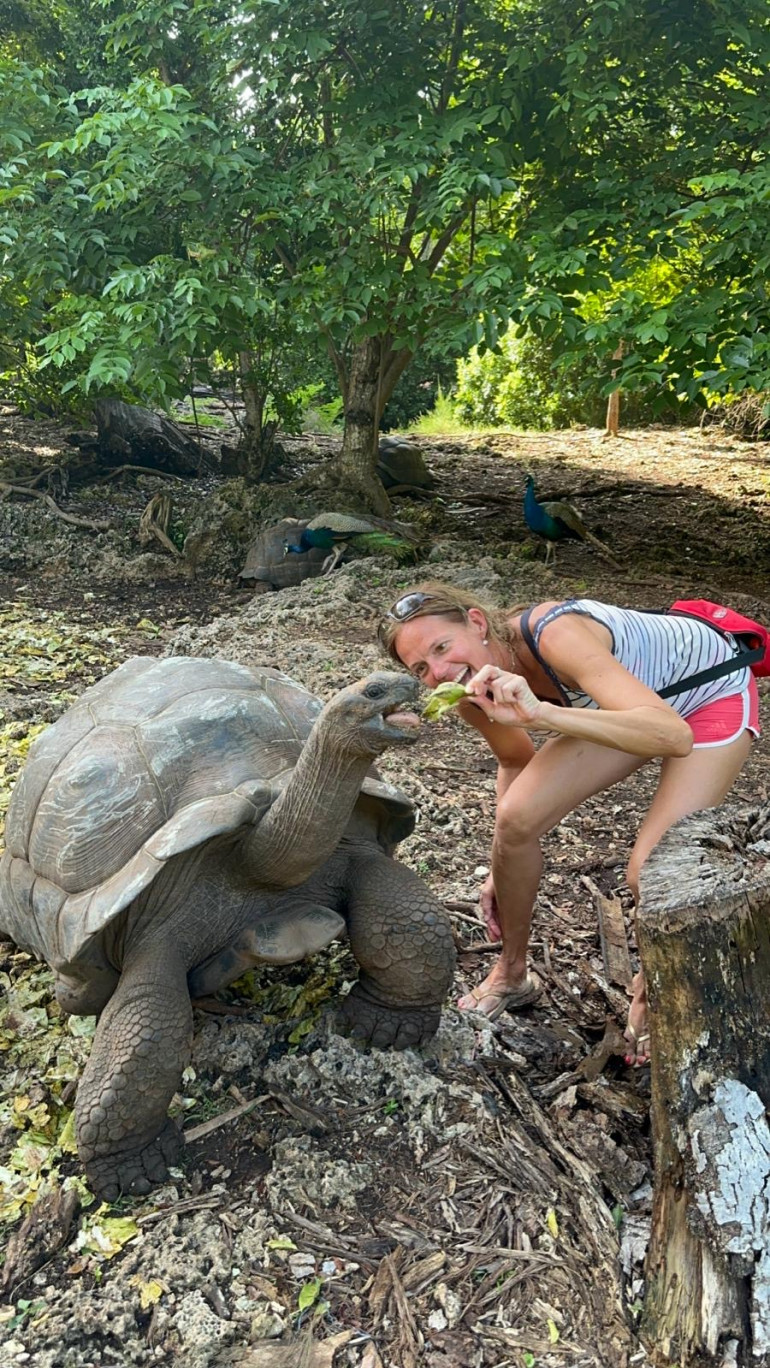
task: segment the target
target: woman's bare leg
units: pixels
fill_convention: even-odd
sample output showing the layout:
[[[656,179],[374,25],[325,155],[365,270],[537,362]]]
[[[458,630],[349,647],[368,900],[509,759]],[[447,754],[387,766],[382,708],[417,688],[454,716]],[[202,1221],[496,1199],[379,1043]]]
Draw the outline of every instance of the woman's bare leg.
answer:
[[[642,866],[665,832],[678,820],[706,808],[718,806],[727,795],[744,764],[751,748],[752,734],[745,730],[738,739],[724,746],[694,749],[688,757],[666,759],[662,764],[660,781],[654,798],[639,831],[628,866],[627,881],[638,904],[639,877]],[[633,997],[629,1012],[626,1036],[630,1046],[626,1062],[640,1064],[649,1060],[649,1037],[647,1033],[647,1000],[643,973],[639,972],[632,983]]]
[[[604,746],[559,736],[546,742],[506,791],[498,805],[492,855],[492,870],[503,943],[502,953],[488,975],[472,993],[460,999],[458,1006],[493,1012],[502,993],[523,984],[527,971],[526,963],[532,914],[542,869],[540,838],[583,801],[626,778],[644,763],[642,759]]]

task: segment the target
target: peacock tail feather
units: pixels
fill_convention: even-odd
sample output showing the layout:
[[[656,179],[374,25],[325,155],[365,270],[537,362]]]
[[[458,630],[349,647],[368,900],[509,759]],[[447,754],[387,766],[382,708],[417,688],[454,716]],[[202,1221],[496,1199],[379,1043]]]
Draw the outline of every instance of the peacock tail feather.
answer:
[[[385,553],[392,554],[401,564],[414,558],[414,547],[407,542],[393,534],[377,532],[354,534],[349,539],[351,545],[356,549],[362,549],[372,554]]]

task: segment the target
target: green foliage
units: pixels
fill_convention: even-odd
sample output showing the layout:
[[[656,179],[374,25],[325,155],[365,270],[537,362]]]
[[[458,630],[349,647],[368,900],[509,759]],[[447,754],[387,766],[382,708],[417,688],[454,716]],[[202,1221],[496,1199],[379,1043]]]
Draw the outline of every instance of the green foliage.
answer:
[[[436,400],[432,410],[428,413],[421,416],[413,425],[413,431],[419,436],[433,436],[457,434],[467,431],[468,425],[459,414],[453,399],[447,395],[439,388]],[[478,423],[472,426],[479,427]]]
[[[326,386],[321,379],[304,387],[299,391],[302,407],[302,430],[326,433],[339,432],[342,425],[344,402],[339,396],[323,401],[323,396],[326,392]]]
[[[468,357],[458,363],[454,405],[458,417],[467,425],[546,430],[580,424],[603,426],[606,408],[606,357],[581,347],[559,349],[559,340],[548,341],[511,327],[494,351],[473,348]],[[622,395],[622,423],[627,426],[667,419],[687,422],[694,411],[685,400],[679,400],[662,382]]]
[[[558,391],[546,345],[540,339],[519,337],[517,329],[511,328],[505,333],[496,351],[473,349],[467,359],[458,363],[455,405],[458,415],[469,425],[506,426],[525,429],[545,429],[567,425],[576,418],[575,395]]]
[[[128,10],[102,5],[50,8],[44,0],[7,0],[9,35],[0,45],[0,350],[22,379],[41,386],[54,370],[68,396],[111,390],[166,405],[207,373],[206,358],[218,353],[250,394],[249,425],[255,441],[272,421],[297,421],[293,392],[321,376],[296,374],[299,360],[325,341],[343,394],[366,345],[374,338],[380,402],[387,399],[410,356],[429,346],[432,361],[496,348],[512,319],[566,365],[582,366],[601,399],[610,391],[616,344],[626,344],[618,375],[623,390],[704,403],[706,395],[770,387],[770,318],[767,295],[770,112],[764,91],[770,39],[766,0],[679,0],[663,8],[650,0],[599,0],[576,11],[559,0],[513,0],[505,9],[472,0],[427,9],[413,0],[383,7],[379,0],[282,0],[233,6],[224,0],[142,0]],[[522,421],[556,421],[550,388],[532,393],[540,361],[526,362],[526,384],[515,379],[520,357],[503,384],[502,407]],[[649,267],[672,272],[666,290],[650,287]]]
[[[435,354],[428,342],[397,382],[394,391],[385,408],[380,426],[382,431],[396,430],[401,431],[409,427],[422,416],[432,412],[441,392],[448,390],[454,383],[456,363],[453,356]]]

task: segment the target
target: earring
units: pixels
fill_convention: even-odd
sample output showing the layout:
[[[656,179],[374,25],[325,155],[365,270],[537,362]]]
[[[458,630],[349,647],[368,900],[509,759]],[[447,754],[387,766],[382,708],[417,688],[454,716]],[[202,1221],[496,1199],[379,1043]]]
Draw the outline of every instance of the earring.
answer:
[[[482,643],[485,647],[488,643],[488,638],[483,638]]]

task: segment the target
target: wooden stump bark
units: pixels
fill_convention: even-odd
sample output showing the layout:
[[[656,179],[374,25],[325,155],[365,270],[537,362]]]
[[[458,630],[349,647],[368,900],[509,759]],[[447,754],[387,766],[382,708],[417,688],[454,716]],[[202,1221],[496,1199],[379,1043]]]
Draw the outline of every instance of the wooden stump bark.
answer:
[[[182,476],[200,475],[206,460],[197,442],[177,424],[167,417],[113,397],[106,397],[96,401],[94,409],[98,430],[97,444],[100,455],[109,464],[120,464],[130,461]]]
[[[652,1232],[647,1264],[643,1335],[655,1365],[761,1367],[770,1365],[770,1129],[766,1110],[770,1104],[770,810],[721,809],[704,812],[677,824],[663,839],[642,872],[637,934],[648,987],[652,1041],[652,1110],[655,1174]]]

